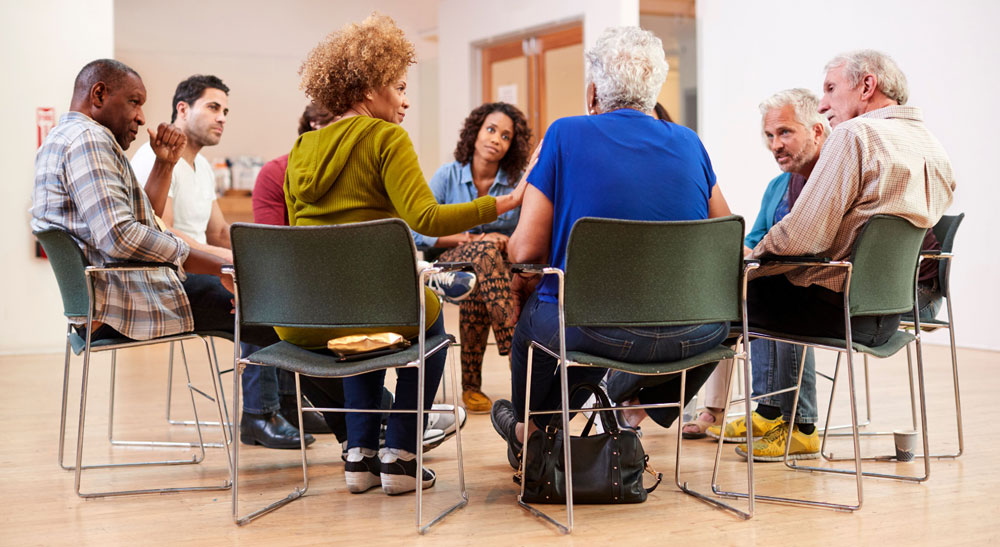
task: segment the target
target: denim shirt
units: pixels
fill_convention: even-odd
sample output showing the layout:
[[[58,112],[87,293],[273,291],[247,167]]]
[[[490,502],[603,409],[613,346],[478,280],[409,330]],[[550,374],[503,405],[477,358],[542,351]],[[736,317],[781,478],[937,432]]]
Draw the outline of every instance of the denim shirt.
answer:
[[[474,183],[470,164],[462,164],[456,161],[441,166],[435,173],[429,182],[429,186],[439,204],[453,204],[469,202],[478,197],[478,191]],[[498,232],[509,236],[513,233],[519,218],[520,208],[516,208],[499,216],[496,221],[474,227],[468,231],[473,234]],[[497,197],[509,194],[513,191],[517,181],[512,181],[503,170],[498,170],[496,177],[486,194]],[[425,250],[435,246],[438,238],[423,235],[413,232],[414,241],[418,249]]]

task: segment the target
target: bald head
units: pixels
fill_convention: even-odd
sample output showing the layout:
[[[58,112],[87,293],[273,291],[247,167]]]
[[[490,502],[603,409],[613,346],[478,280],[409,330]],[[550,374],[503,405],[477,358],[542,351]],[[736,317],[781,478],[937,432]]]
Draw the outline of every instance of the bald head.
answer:
[[[110,59],[99,59],[86,64],[78,74],[75,81],[73,97],[70,110],[82,113],[109,129],[122,149],[127,149],[138,133],[138,128],[145,123],[142,107],[146,99],[146,92],[141,79],[137,72],[123,63]]]

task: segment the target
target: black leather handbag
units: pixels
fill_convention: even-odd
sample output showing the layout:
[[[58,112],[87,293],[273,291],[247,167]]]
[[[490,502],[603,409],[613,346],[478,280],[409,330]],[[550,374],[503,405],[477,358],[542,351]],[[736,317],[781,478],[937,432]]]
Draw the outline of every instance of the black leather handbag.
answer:
[[[637,435],[633,430],[620,428],[612,411],[600,411],[605,433],[590,435],[597,412],[593,412],[580,437],[570,437],[573,480],[573,502],[580,504],[605,504],[638,503],[645,501],[648,493],[654,490],[663,477],[648,468],[648,460]],[[547,429],[534,431],[528,440],[524,474],[524,493],[521,500],[528,503],[565,503],[565,473],[561,416],[555,415]],[[603,389],[593,384],[584,383],[574,387],[573,395],[582,390],[594,393],[600,407],[609,408],[611,404]],[[656,479],[655,485],[647,489],[643,487],[643,472],[648,469]]]

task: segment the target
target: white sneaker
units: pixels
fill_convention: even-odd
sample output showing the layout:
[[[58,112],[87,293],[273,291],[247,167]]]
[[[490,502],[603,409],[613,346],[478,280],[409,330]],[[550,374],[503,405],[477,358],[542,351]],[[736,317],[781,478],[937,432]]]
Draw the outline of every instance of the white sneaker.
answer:
[[[474,290],[476,286],[476,275],[469,272],[457,271],[448,271],[430,275],[426,283],[429,288],[447,301],[453,303],[457,303],[468,297]]]
[[[380,477],[383,490],[387,495],[397,495],[416,490],[416,478],[417,472],[416,455],[399,449],[387,448],[380,451]],[[425,467],[421,471],[421,483],[423,490],[432,487],[436,480],[436,474],[431,470]]]
[[[374,450],[358,447],[348,449],[345,464],[345,480],[349,493],[361,493],[381,484],[380,467],[380,462]]]
[[[428,414],[427,427],[425,431],[424,442],[424,452],[438,446],[443,442],[454,435],[457,431],[456,423],[452,405],[446,404],[435,403]],[[467,417],[467,412],[461,405],[458,410],[459,427],[464,427]],[[444,436],[432,444],[429,434],[432,430],[439,430],[443,431]]]

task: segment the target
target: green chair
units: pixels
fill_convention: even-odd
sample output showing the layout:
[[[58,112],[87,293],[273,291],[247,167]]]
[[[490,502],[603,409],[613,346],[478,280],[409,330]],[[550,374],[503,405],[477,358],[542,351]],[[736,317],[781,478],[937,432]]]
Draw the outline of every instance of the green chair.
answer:
[[[938,283],[946,303],[947,320],[936,319],[921,321],[919,328],[926,333],[942,329],[948,329],[952,370],[958,446],[957,452],[930,455],[934,458],[958,458],[964,453],[964,443],[956,344],[954,331],[952,301],[952,294],[950,288],[950,276],[953,257],[952,251],[957,230],[966,214],[962,213],[952,216],[944,215],[932,229],[941,246],[940,252],[934,252],[921,254],[921,259],[939,260]],[[904,316],[902,327],[913,330],[917,326],[911,317]],[[913,408],[914,428],[916,428],[916,414],[915,405],[910,404]],[[911,366],[911,402],[913,402],[912,371]],[[910,363],[910,354],[908,349],[908,366]]]
[[[836,351],[846,355],[850,399],[851,433],[854,444],[854,470],[798,465],[787,457],[792,435],[786,442],[784,462],[790,469],[854,475],[856,479],[857,504],[845,504],[814,500],[789,498],[756,494],[756,500],[851,511],[861,508],[863,501],[862,477],[866,476],[915,481],[925,481],[929,475],[929,460],[924,458],[925,475],[919,477],[862,471],[862,459],[861,452],[856,396],[853,354],[858,352],[880,358],[890,357],[912,342],[916,342],[919,399],[922,415],[922,438],[925,455],[927,444],[926,409],[924,391],[922,354],[919,335],[899,330],[883,345],[871,347],[851,340],[850,317],[902,313],[915,310],[917,264],[926,229],[915,227],[905,219],[887,215],[877,215],[868,221],[857,238],[850,259],[842,261],[800,257],[770,257],[761,263],[791,265],[818,268],[838,268],[845,271],[844,294],[844,316],[846,335],[844,339],[795,335],[751,327],[749,336]],[[796,386],[753,397],[757,399],[785,392],[795,392],[792,415],[796,413],[804,359],[799,362],[799,382]],[[713,475],[713,490],[718,496],[747,497],[746,493],[725,491],[718,486]]]
[[[34,233],[49,259],[59,287],[67,322],[65,357],[59,437],[58,462],[63,469],[75,471],[75,491],[84,498],[135,494],[228,489],[231,483],[227,478],[221,486],[201,486],[86,492],[81,491],[82,471],[90,469],[164,465],[197,464],[204,459],[206,446],[213,446],[204,442],[200,426],[197,427],[198,442],[150,441],[127,441],[114,439],[114,403],[117,350],[121,349],[186,340],[200,340],[205,344],[215,396],[211,396],[192,386],[186,360],[184,366],[193,412],[197,423],[197,410],[194,393],[204,396],[216,405],[221,420],[222,414],[217,377],[217,366],[207,340],[209,336],[229,336],[228,333],[204,332],[187,333],[141,341],[122,338],[91,340],[93,315],[95,310],[94,289],[95,279],[110,272],[153,271],[162,268],[176,269],[172,264],[123,262],[99,266],[90,266],[75,237],[62,229],[51,228]],[[128,463],[107,463],[82,465],[89,374],[91,355],[100,352],[111,352],[108,440],[111,444],[136,447],[171,448],[200,448],[199,452],[187,459],[163,460]],[[71,356],[71,352],[83,356],[82,383],[75,466],[64,465],[66,418]],[[86,337],[78,335],[72,325],[85,321]],[[231,440],[223,427],[223,442],[214,446],[227,447]]]
[[[390,368],[418,368],[418,401],[424,400],[424,362],[426,357],[446,348],[455,340],[449,335],[425,337],[425,291],[421,289],[427,276],[448,269],[466,269],[467,264],[438,264],[421,272],[416,272],[415,249],[409,227],[398,218],[341,225],[292,227],[236,223],[231,226],[231,233],[236,291],[236,312],[233,417],[238,423],[240,403],[238,395],[242,370],[248,364],[279,367],[295,373],[300,435],[304,439],[302,412],[390,412],[414,414],[420,424],[427,413],[420,404],[416,410],[368,410],[301,407],[300,375],[323,377],[347,377]],[[419,330],[418,343],[397,352],[356,361],[342,362],[328,352],[309,351],[284,341],[268,346],[243,359],[239,354],[240,329],[248,325],[325,328],[414,326]],[[301,448],[303,483],[287,496],[241,517],[239,510],[239,443],[234,443],[233,518],[240,526],[303,496],[308,488],[308,467],[304,442]],[[467,503],[461,444],[461,428],[456,431],[460,499],[424,525],[422,515],[423,489],[416,488],[416,523],[420,533]],[[417,427],[417,446],[423,446],[424,427]],[[452,391],[454,419],[459,424],[457,399]],[[423,467],[423,451],[417,451],[417,470]]]
[[[747,334],[741,311],[743,219],[737,215],[709,220],[661,222],[582,218],[574,224],[567,247],[565,274],[561,269],[534,265],[514,265],[517,271],[556,275],[559,280],[559,305],[560,333],[558,354],[533,341],[528,353],[527,378],[531,378],[533,349],[538,349],[558,360],[562,401],[560,410],[530,410],[531,384],[526,385],[525,404],[525,423],[534,415],[561,414],[562,423],[569,424],[569,412],[596,411],[604,408],[569,409],[567,371],[569,366],[593,366],[643,375],[681,375],[681,402],[637,405],[629,408],[677,408],[681,412],[687,370],[736,356],[744,362],[744,379],[749,379],[746,347],[739,354],[724,344],[698,355],[674,362],[635,364],[567,350],[565,344],[565,327],[632,327],[673,326],[722,322],[732,322],[744,325],[737,335]],[[573,484],[569,480],[566,485],[566,523],[561,523],[523,500],[524,484],[518,497],[519,506],[553,524],[564,533],[571,533],[573,525]],[[683,492],[748,518],[752,511],[745,513],[693,490],[680,478],[681,430],[677,427],[675,483]],[[565,477],[572,477],[570,446],[568,428],[563,428]],[[610,283],[628,271],[631,283]],[[752,490],[752,461],[747,464],[748,486]],[[525,467],[526,445],[522,451],[521,472]],[[744,389],[749,406],[749,388]]]

